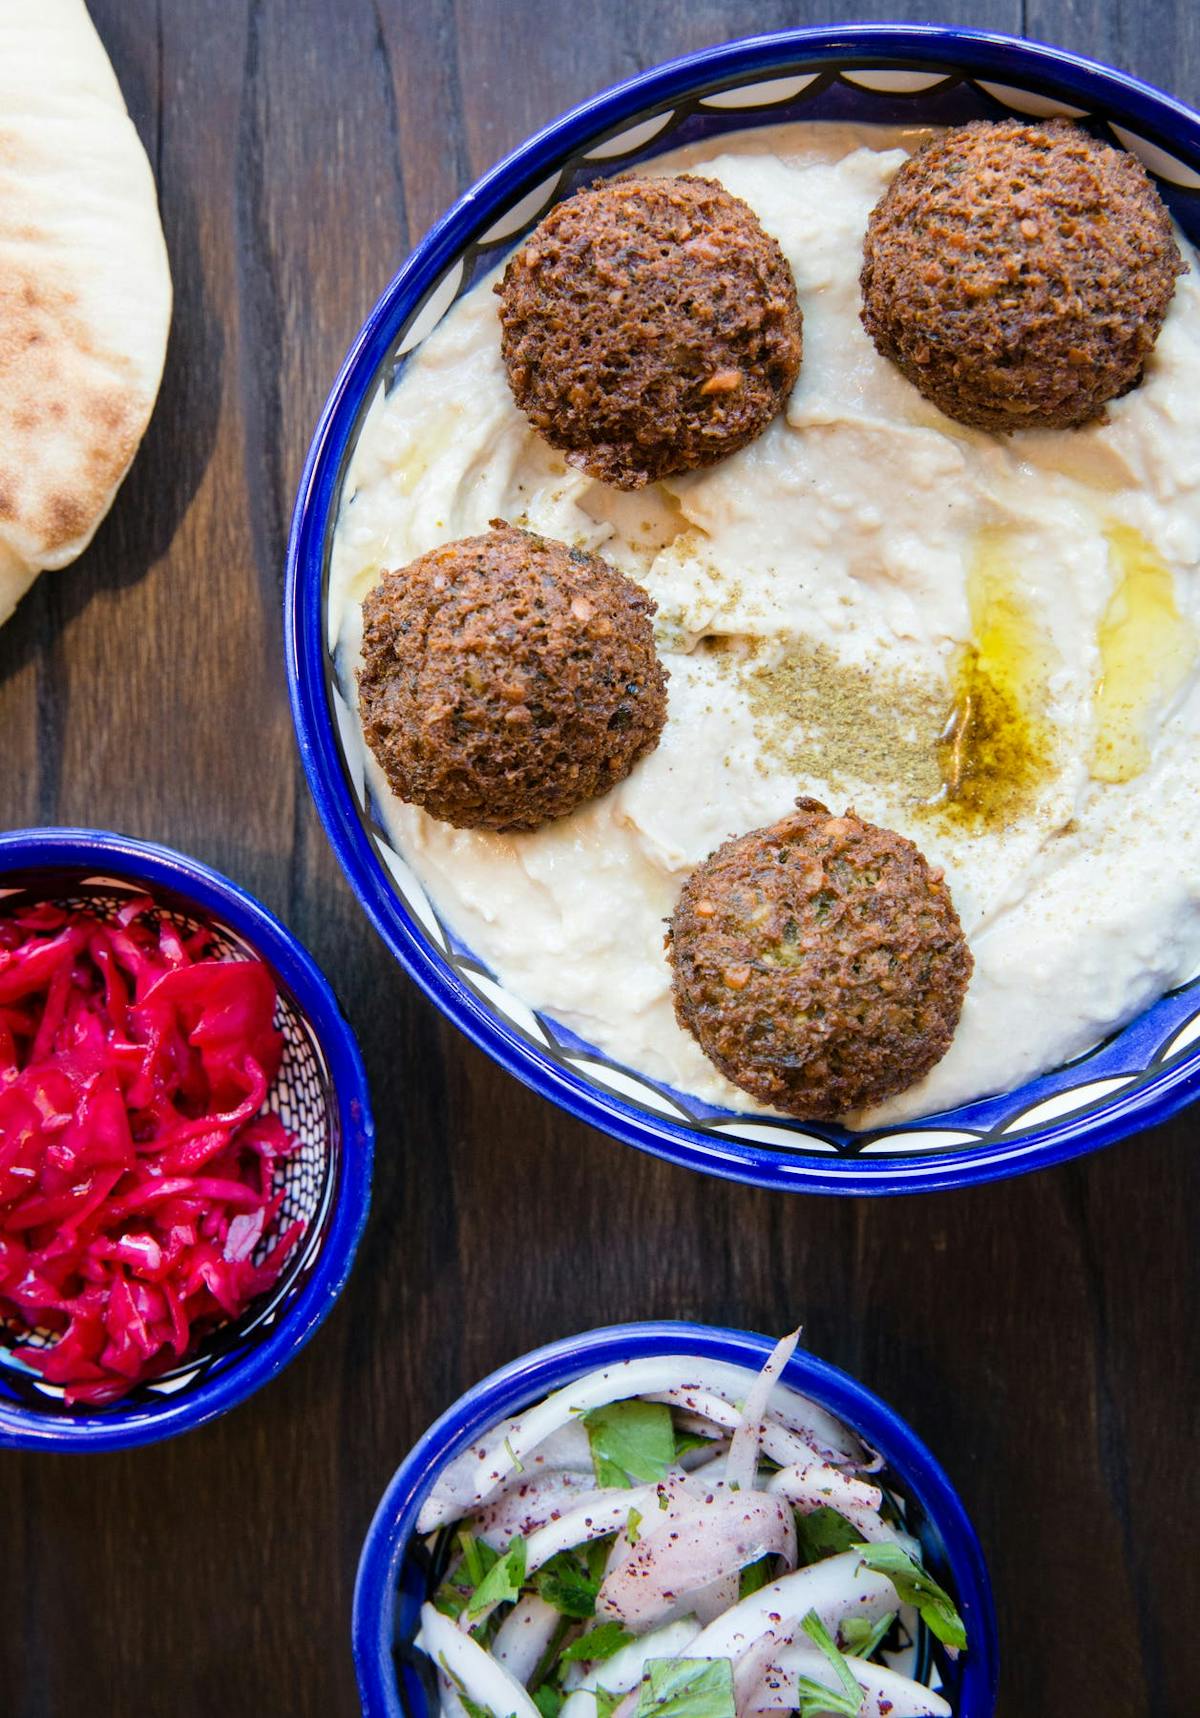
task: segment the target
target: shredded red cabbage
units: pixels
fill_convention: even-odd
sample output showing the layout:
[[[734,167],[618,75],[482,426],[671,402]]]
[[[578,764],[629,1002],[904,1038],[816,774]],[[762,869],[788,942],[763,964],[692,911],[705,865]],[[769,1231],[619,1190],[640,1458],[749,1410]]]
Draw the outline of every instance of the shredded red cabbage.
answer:
[[[273,1286],[305,1224],[287,1225],[257,1265],[254,1261],[282,1206],[275,1170],[299,1143],[263,1105],[281,1062],[283,1043],[274,1023],[277,987],[259,959],[214,960],[207,932],[184,934],[142,897],[108,921],[45,904],[0,918],[0,1320],[21,1332],[50,1332],[52,1344],[23,1346],[21,1359],[64,1389],[67,1403],[103,1404],[169,1369],[219,1323],[238,1317],[255,1298]]]

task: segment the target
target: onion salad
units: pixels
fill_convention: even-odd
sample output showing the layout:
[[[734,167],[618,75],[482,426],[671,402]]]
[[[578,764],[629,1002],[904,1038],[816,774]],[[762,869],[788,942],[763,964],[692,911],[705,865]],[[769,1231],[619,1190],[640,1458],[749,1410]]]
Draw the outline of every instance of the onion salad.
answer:
[[[758,1376],[741,1367],[677,1353],[637,1359],[589,1373],[488,1432],[444,1469],[417,1517],[431,1560],[430,1597],[422,1608],[416,1646],[435,1666],[442,1718],[760,1718],[780,1714],[926,1718],[954,1711],[944,1696],[893,1668],[922,1621],[952,1656],[967,1648],[965,1629],[951,1599],[921,1567],[921,1546],[904,1531],[900,1505],[876,1479],[883,1462],[840,1422],[778,1380],[798,1341],[795,1333],[778,1344]]]

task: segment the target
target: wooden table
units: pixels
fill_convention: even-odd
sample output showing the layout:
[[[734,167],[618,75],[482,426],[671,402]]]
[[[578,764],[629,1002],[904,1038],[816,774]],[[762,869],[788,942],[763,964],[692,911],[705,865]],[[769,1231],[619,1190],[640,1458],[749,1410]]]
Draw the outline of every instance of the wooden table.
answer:
[[[458,1392],[490,1368],[545,1340],[613,1319],[680,1315],[779,1332],[803,1318],[810,1346],[880,1390],[941,1455],[978,1525],[994,1576],[1005,1656],[1001,1710],[1011,1718],[1183,1718],[1197,1709],[1196,1330],[1200,1300],[1192,1230],[1200,1186],[1195,1116],[1065,1169],[953,1196],[853,1202],[768,1196],[669,1168],[570,1122],[509,1079],[442,1022],[384,952],[342,880],[311,806],[292,736],[281,657],[282,567],[287,519],[308,436],[346,345],[381,286],[428,225],[484,167],[573,101],[663,58],[742,33],[827,19],[827,8],[794,0],[376,0],[93,0],[93,10],[157,172],[176,288],[175,323],[159,409],[119,503],[76,568],[44,578],[0,636],[0,824],[98,824],[177,844],[240,880],[286,919],[330,973],[360,1034],[373,1086],[379,1141],[372,1214],[350,1287],[320,1336],[280,1380],[220,1423],[164,1447],[94,1459],[2,1456],[0,1710],[14,1718],[293,1718],[355,1713],[348,1616],[359,1545],[384,1482],[417,1434]],[[1200,10],[1182,0],[963,0],[937,16],[1063,42],[1200,100]],[[855,3],[855,15],[928,18],[928,7]]]

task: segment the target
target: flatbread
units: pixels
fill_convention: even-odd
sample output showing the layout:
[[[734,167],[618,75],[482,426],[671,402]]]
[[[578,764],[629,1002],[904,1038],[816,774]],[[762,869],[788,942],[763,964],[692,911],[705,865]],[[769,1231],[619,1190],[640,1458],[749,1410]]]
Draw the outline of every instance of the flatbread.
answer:
[[[113,71],[82,0],[0,0],[0,624],[42,569],[63,567],[82,552],[107,512],[148,424],[161,378],[171,311],[171,281],[152,174]]]

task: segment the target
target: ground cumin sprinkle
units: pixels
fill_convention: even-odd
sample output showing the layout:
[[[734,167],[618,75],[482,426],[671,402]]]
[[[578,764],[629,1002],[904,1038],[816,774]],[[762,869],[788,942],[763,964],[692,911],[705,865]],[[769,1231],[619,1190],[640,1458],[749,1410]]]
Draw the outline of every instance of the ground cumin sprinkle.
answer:
[[[827,646],[800,641],[775,663],[741,661],[740,666],[763,753],[798,777],[815,778],[841,790],[857,782],[872,785],[892,784],[916,802],[931,801],[942,788],[936,743],[947,719],[948,689],[942,681],[919,682],[878,669],[868,670],[840,661]]]

